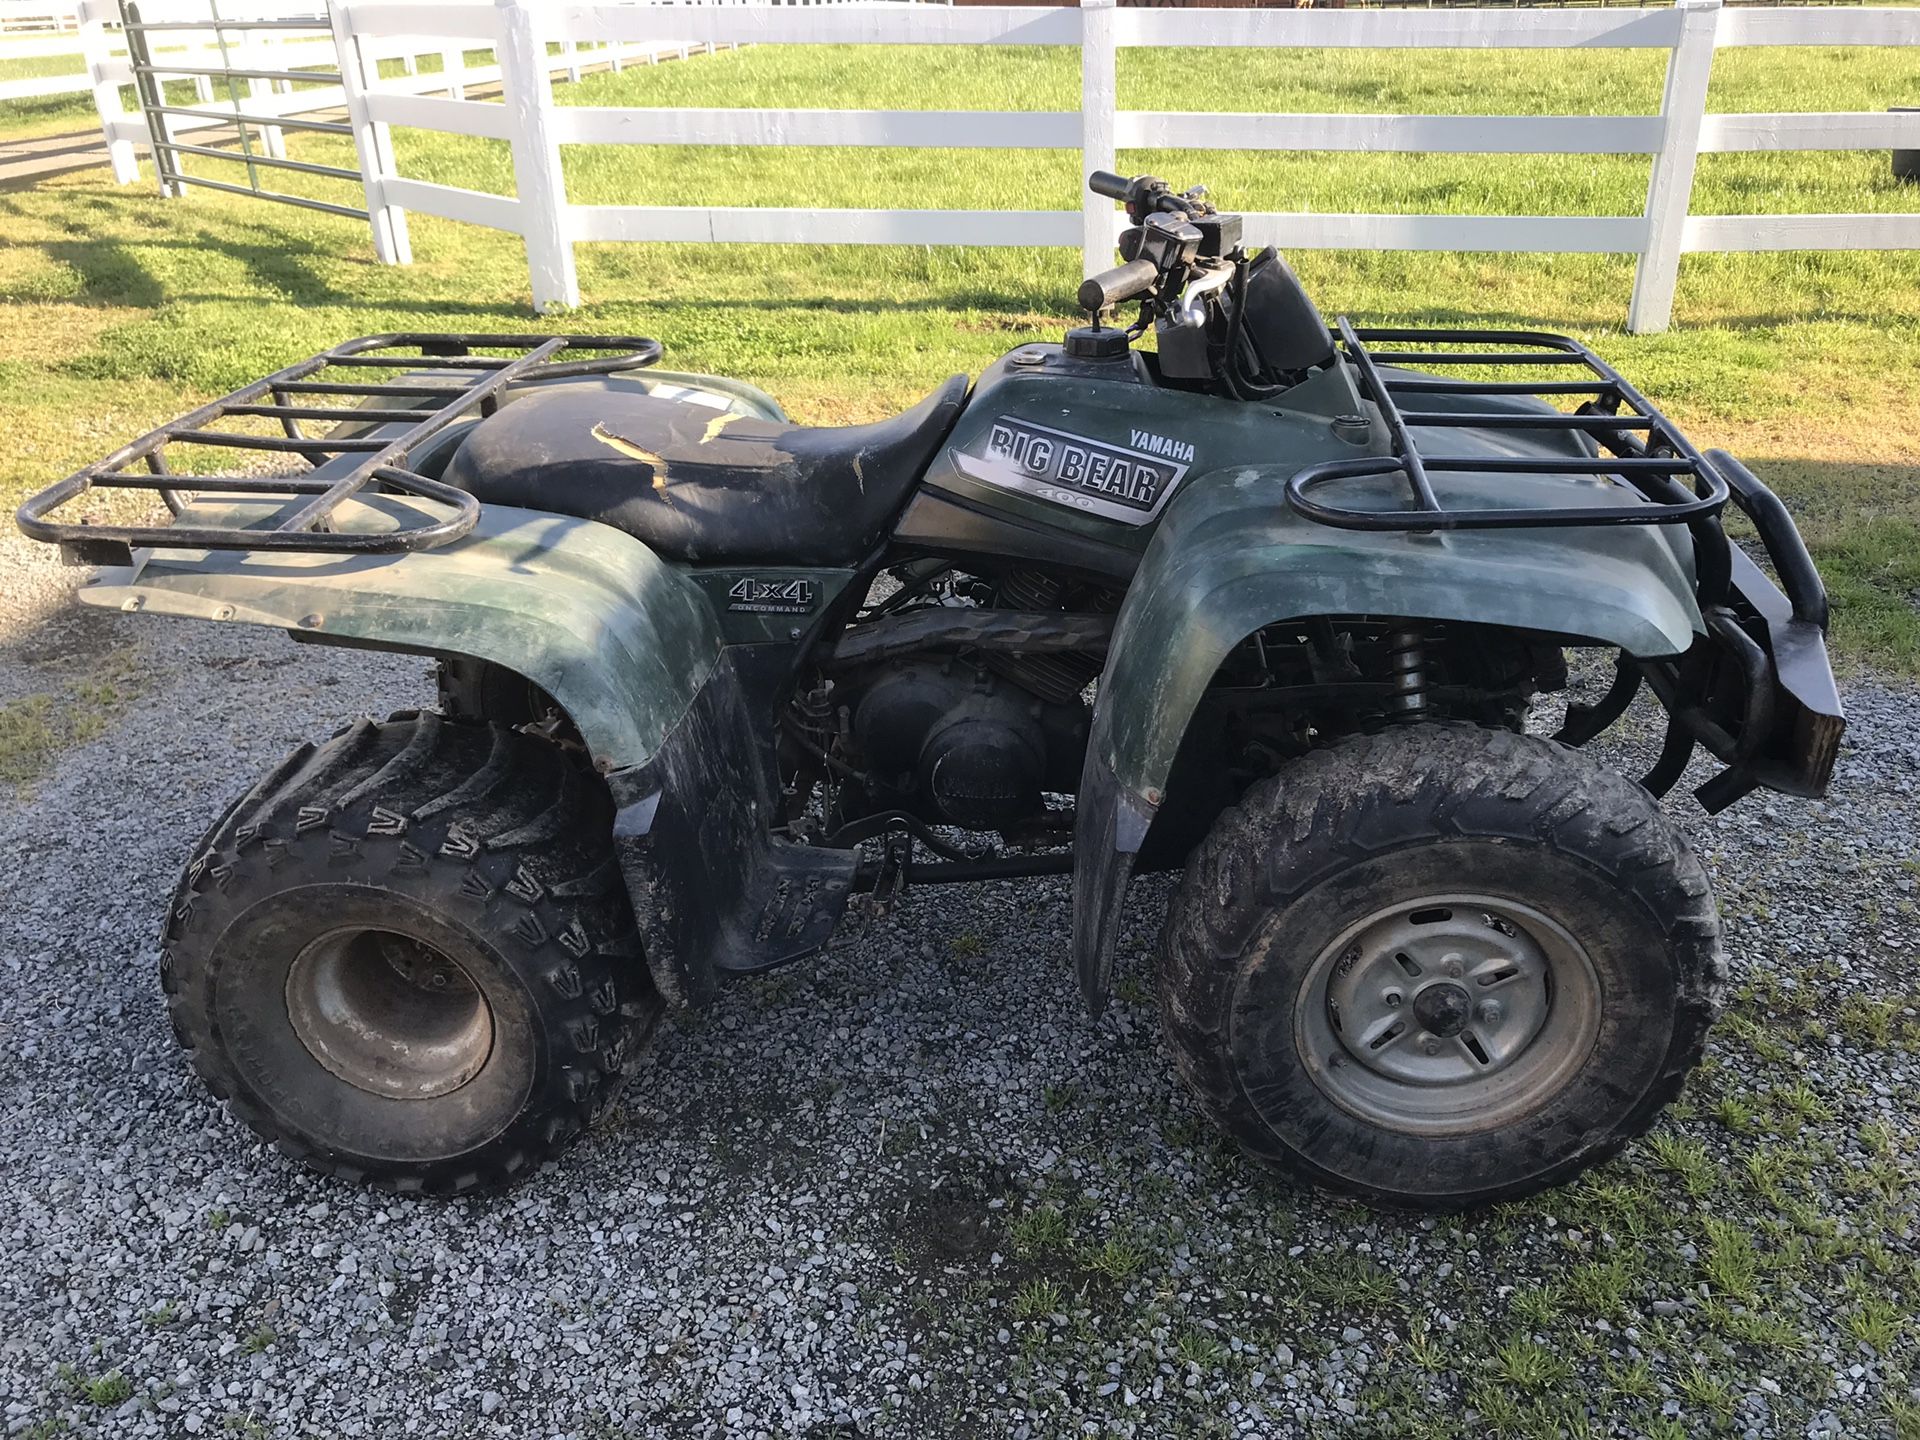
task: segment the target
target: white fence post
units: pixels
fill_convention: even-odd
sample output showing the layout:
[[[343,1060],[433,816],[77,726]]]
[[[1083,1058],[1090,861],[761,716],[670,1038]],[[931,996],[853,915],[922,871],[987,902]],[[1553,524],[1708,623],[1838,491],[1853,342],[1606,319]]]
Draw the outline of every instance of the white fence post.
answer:
[[[1087,176],[1094,170],[1114,170],[1117,101],[1117,60],[1115,0],[1080,0],[1082,67],[1081,122],[1082,134],[1082,159],[1079,178],[1083,217],[1083,273],[1088,277],[1114,264],[1115,219],[1112,199],[1092,194],[1086,187]]]
[[[1662,103],[1662,141],[1653,159],[1645,210],[1646,236],[1636,271],[1627,329],[1634,333],[1662,333],[1669,325],[1705,110],[1721,11],[1721,0],[1677,0],[1680,28],[1668,64]]]
[[[497,0],[500,31],[497,50],[505,106],[511,115],[511,142],[519,213],[527,254],[534,307],[540,313],[559,306],[578,306],[580,295],[559,147],[552,121],[552,98],[549,59],[534,6],[527,0]]]
[[[267,35],[256,32],[249,35],[242,51],[242,63],[250,68],[272,69],[277,57],[268,49],[269,39]],[[260,126],[259,131],[264,152],[269,158],[284,159],[286,155],[284,130],[277,126]],[[266,105],[254,104],[255,113],[272,115],[272,81],[249,77],[247,88],[249,99],[254,102],[267,101]]]
[[[397,173],[388,125],[371,119],[366,95],[378,82],[378,69],[372,44],[363,44],[352,28],[348,6],[328,0],[328,13],[335,42],[344,95],[355,142],[377,258],[387,264],[408,265],[412,259],[405,211],[386,199],[386,179]]]
[[[139,178],[138,161],[133,142],[123,134],[123,124],[131,117],[123,107],[119,87],[110,74],[114,58],[105,25],[109,18],[119,19],[109,0],[82,0],[78,13],[81,44],[114,178],[120,184],[132,183]]]

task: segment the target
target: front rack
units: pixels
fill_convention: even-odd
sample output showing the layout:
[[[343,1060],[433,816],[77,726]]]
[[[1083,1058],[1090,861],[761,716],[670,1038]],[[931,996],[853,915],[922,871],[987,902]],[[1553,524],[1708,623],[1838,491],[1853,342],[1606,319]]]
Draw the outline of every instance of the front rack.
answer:
[[[1646,398],[1589,348],[1568,337],[1526,331],[1379,329],[1357,331],[1343,315],[1334,328],[1364,396],[1378,407],[1388,432],[1393,454],[1317,464],[1296,473],[1286,488],[1289,505],[1306,518],[1334,527],[1378,531],[1420,531],[1677,523],[1715,516],[1729,499],[1727,481]],[[1429,475],[1446,472],[1620,476],[1652,505],[1482,509],[1447,509],[1435,494]],[[1561,454],[1531,457],[1429,454],[1414,443],[1412,429],[1445,427],[1501,431],[1573,430],[1589,434],[1607,454],[1583,458]],[[1588,396],[1573,413],[1402,410],[1397,396],[1422,394],[1477,396]],[[1415,504],[1411,509],[1365,510],[1339,506],[1312,497],[1311,491],[1340,480],[1395,473],[1404,475]],[[1425,375],[1383,377],[1380,364],[1416,366],[1580,367],[1585,373],[1576,379],[1482,381]],[[1503,347],[1469,352],[1429,349],[1370,352],[1365,341]]]
[[[412,453],[466,414],[491,415],[506,390],[520,382],[625,371],[654,364],[662,353],[658,341],[637,337],[400,333],[357,338],[282,370],[164,425],[29,499],[18,511],[19,526],[30,538],[58,544],[79,563],[125,563],[135,546],[367,554],[408,552],[444,545],[472,531],[481,509],[473,496],[408,468]],[[289,497],[289,511],[270,528],[97,524],[52,519],[54,513],[94,489],[157,491],[173,516],[181,515],[186,492]],[[342,502],[371,487],[439,502],[454,512],[378,533],[332,531],[328,522]],[[216,447],[305,460],[309,470],[291,475],[207,476],[175,472],[167,455],[175,444]],[[214,428],[228,419],[277,422],[279,433]],[[504,356],[477,351],[521,351]]]

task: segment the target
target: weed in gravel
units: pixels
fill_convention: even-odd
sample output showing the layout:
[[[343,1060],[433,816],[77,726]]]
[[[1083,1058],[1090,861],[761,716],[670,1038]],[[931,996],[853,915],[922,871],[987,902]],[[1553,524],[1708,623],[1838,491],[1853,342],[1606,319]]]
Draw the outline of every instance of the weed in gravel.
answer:
[[[1178,1363],[1199,1369],[1203,1374],[1212,1372],[1225,1362],[1229,1351],[1211,1331],[1197,1327],[1190,1327],[1182,1331],[1175,1345],[1174,1356]]]
[[[1890,1390],[1885,1400],[1885,1410],[1896,1440],[1920,1440],[1920,1401]]]
[[[1876,1000],[1861,996],[1854,996],[1845,1001],[1838,1011],[1836,1029],[1844,1037],[1859,1045],[1882,1049],[1890,1048],[1894,1039],[1894,1022],[1908,1002],[1903,998]]]
[[[1703,1144],[1668,1130],[1663,1130],[1650,1137],[1648,1146],[1656,1162],[1678,1178],[1690,1197],[1701,1199],[1715,1192],[1720,1183],[1721,1173]]]
[[[1863,1296],[1858,1307],[1843,1318],[1847,1332],[1881,1356],[1892,1354],[1902,1330],[1902,1317],[1897,1306],[1879,1296]]]
[[[1043,1205],[1023,1213],[1011,1225],[1010,1234],[1016,1253],[1028,1260],[1042,1259],[1065,1248],[1070,1233],[1065,1214],[1055,1205]]]
[[[34,694],[0,705],[0,783],[19,786],[39,774],[57,747],[53,696],[46,694]]]
[[[20,790],[40,776],[62,751],[100,737],[137,688],[131,649],[89,658],[90,675],[69,688],[31,694],[0,704],[0,786]]]
[[[1438,1373],[1446,1369],[1446,1356],[1442,1347],[1436,1343],[1430,1327],[1425,1320],[1416,1318],[1408,1327],[1407,1352],[1414,1363],[1425,1370]]]
[[[262,1353],[273,1345],[278,1337],[271,1327],[263,1325],[257,1328],[242,1340],[241,1348],[244,1354],[255,1355]]]
[[[1496,1374],[1513,1385],[1531,1392],[1543,1391],[1563,1383],[1572,1372],[1568,1361],[1547,1346],[1525,1336],[1513,1336],[1500,1346],[1495,1357]]]
[[[1659,1395],[1659,1387],[1646,1361],[1636,1359],[1623,1364],[1611,1360],[1602,1362],[1602,1374],[1608,1387],[1617,1398],[1632,1400],[1649,1400]]]
[[[1349,1253],[1321,1257],[1301,1267],[1298,1278],[1299,1288],[1307,1297],[1328,1306],[1344,1309],[1374,1308],[1394,1297],[1395,1289],[1392,1277],[1369,1257]]]
[[[1751,1132],[1755,1127],[1755,1112],[1745,1099],[1737,1095],[1725,1095],[1717,1101],[1713,1110],[1713,1118],[1725,1128],[1736,1135],[1743,1135]]]
[[[1760,1259],[1748,1228],[1740,1222],[1710,1217],[1703,1222],[1709,1245],[1703,1268],[1708,1282],[1720,1293],[1744,1301],[1753,1301],[1760,1265]]]
[[[1609,1319],[1620,1313],[1632,1283],[1632,1277],[1625,1263],[1617,1258],[1584,1263],[1572,1268],[1567,1277],[1568,1293],[1580,1311],[1591,1317]]]
[[[1527,1286],[1515,1290],[1510,1301],[1514,1317],[1522,1321],[1530,1328],[1538,1330],[1550,1328],[1560,1317],[1563,1309],[1563,1295],[1557,1286]]]
[[[1059,1312],[1064,1302],[1063,1292],[1057,1282],[1036,1277],[1024,1285],[1012,1300],[1012,1311],[1016,1318],[1027,1320],[1040,1319]]]
[[[1087,1267],[1113,1281],[1124,1282],[1139,1273],[1146,1261],[1146,1248],[1129,1236],[1115,1234],[1108,1237],[1101,1246],[1086,1258]]]
[[[1726,1380],[1695,1360],[1687,1364],[1678,1373],[1675,1383],[1682,1400],[1697,1409],[1704,1410],[1723,1420],[1732,1415],[1735,1403],[1734,1393]]]
[[[115,1369],[84,1383],[81,1388],[86,1399],[94,1405],[103,1408],[117,1407],[132,1397],[133,1389],[132,1384],[119,1370]]]

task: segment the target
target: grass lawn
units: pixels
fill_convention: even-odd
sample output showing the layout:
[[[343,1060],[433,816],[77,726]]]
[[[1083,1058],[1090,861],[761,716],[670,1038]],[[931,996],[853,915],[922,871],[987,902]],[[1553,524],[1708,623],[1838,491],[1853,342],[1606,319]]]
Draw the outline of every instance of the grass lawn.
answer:
[[[0,101],[0,141],[28,139],[45,134],[55,134],[99,124],[91,92],[83,90],[74,93]],[[0,56],[0,81],[84,74],[85,60],[77,53],[70,55],[18,57]]]
[[[1707,443],[1740,452],[1785,494],[1801,518],[1837,598],[1837,638],[1850,656],[1920,669],[1920,415],[1920,254],[1847,253],[1688,257],[1670,335],[1625,336],[1630,257],[1296,252],[1292,258],[1321,305],[1368,322],[1517,324],[1567,330],[1591,342]],[[97,170],[0,196],[0,387],[15,443],[0,467],[0,488],[14,498],[174,411],[350,334],[398,328],[530,326],[523,255],[513,237],[414,216],[415,266],[401,271],[374,265],[364,226],[205,192],[164,204],[145,186],[117,189]],[[1068,315],[1077,259],[1069,250],[587,245],[579,251],[586,305],[559,326],[658,335],[673,364],[733,373],[775,390],[797,415],[823,421],[873,417],[1026,339],[1055,333]],[[1121,100],[1131,108],[1642,114],[1658,107],[1664,55],[1651,52],[1134,52],[1122,55]],[[570,194],[583,202],[1065,207],[1075,204],[1078,152],[580,147],[566,153]],[[1078,92],[1075,54],[1048,48],[761,47],[592,77],[559,90],[563,103],[1016,109],[1070,109]],[[1476,157],[1154,152],[1124,154],[1121,166],[1209,184],[1227,208],[1633,214],[1645,196],[1645,157],[1545,156]],[[1920,58],[1899,51],[1724,51],[1716,63],[1712,109],[1878,109],[1920,95]],[[1914,210],[1920,188],[1892,181],[1885,152],[1703,157],[1695,212]],[[405,174],[510,194],[511,168],[504,144],[401,130],[395,138]],[[296,136],[295,154],[351,163],[343,141]],[[329,182],[285,177],[319,195]]]

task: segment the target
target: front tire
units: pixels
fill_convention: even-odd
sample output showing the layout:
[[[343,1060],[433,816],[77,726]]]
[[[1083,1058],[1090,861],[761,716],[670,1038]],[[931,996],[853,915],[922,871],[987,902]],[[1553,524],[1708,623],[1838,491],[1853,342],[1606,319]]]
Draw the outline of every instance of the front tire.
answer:
[[[1304,1180],[1381,1203],[1423,1209],[1461,1209],[1521,1196],[1567,1180],[1644,1131],[1681,1086],[1722,1003],[1727,975],[1710,886],[1699,862],[1643,789],[1551,741],[1461,726],[1415,725],[1345,742],[1305,757],[1247,793],[1192,855],[1163,937],[1159,987],[1164,1028],[1180,1072],[1211,1119],[1255,1156]]]
[[[208,1087],[260,1135],[315,1169],[390,1190],[458,1193],[512,1181],[564,1146],[609,1103],[660,1012],[611,846],[611,803],[603,783],[565,748],[497,726],[458,723],[429,712],[357,724],[318,748],[305,746],[232,808],[206,836],[177,889],[168,918],[161,973],[176,1033]]]

